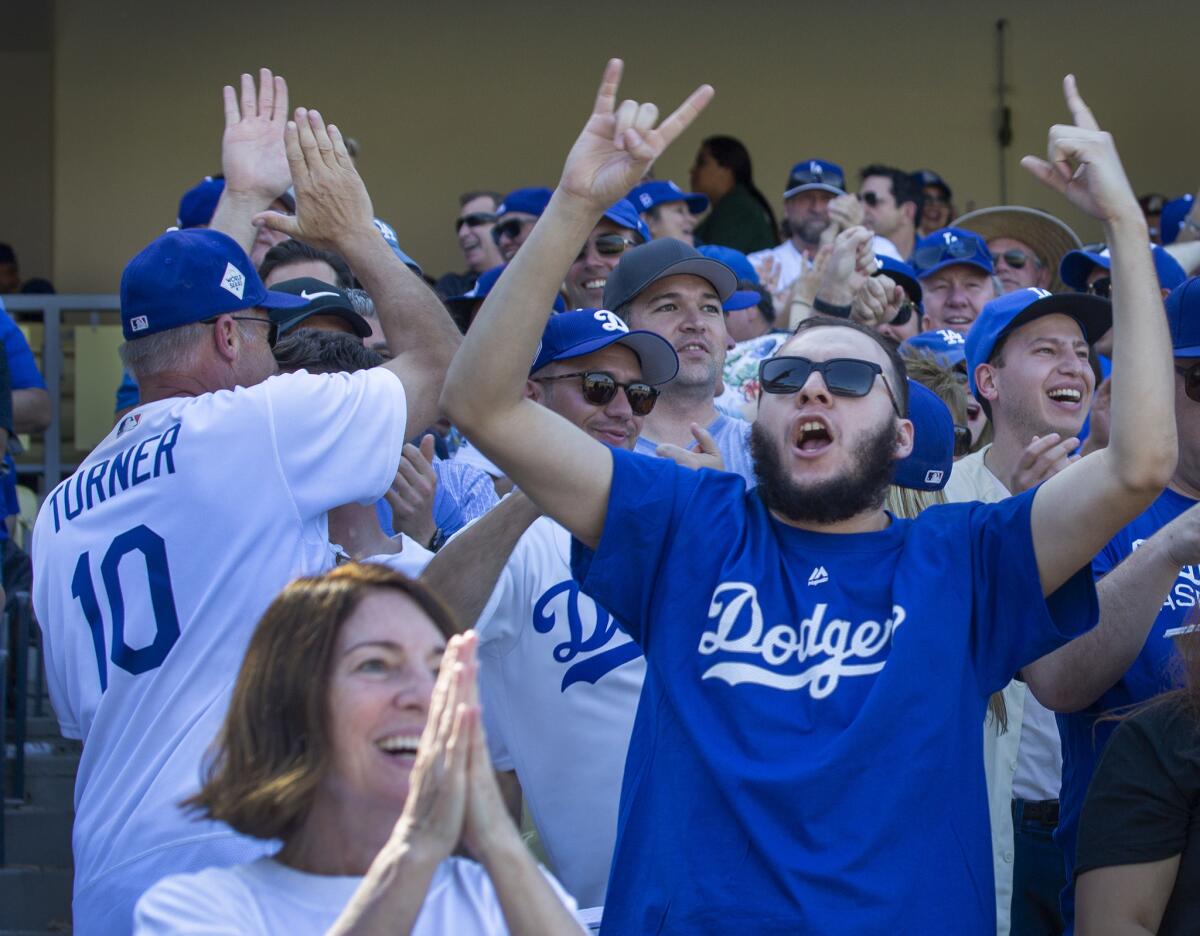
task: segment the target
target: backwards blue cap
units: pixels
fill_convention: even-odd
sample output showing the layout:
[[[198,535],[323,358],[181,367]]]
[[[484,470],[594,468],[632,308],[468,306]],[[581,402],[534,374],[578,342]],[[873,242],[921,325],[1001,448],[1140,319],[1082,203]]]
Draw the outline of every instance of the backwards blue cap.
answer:
[[[945,487],[952,470],[954,450],[954,427],[952,413],[939,396],[910,377],[908,381],[909,395],[908,418],[912,421],[914,429],[913,449],[909,455],[897,463],[892,483],[901,487],[925,491],[938,491]]]
[[[1175,356],[1183,358],[1192,357],[1200,357],[1200,277],[1187,280],[1184,284],[1175,288],[1165,301],[1166,312]]]
[[[1078,291],[1086,289],[1088,277],[1096,266],[1111,271],[1111,259],[1108,249],[1105,247],[1099,251],[1079,250],[1071,251],[1064,256],[1059,269],[1060,277],[1067,286]],[[1172,290],[1184,282],[1188,277],[1180,264],[1166,251],[1157,245],[1150,245],[1151,254],[1161,289]]]
[[[979,235],[961,228],[945,227],[917,241],[910,260],[918,278],[922,280],[952,265],[963,264],[973,266],[989,275],[994,275],[994,268],[986,242]]]
[[[508,213],[518,212],[539,217],[545,210],[552,196],[552,190],[542,187],[529,187],[515,190],[506,195],[496,210],[496,214],[499,218]]]
[[[184,229],[209,225],[225,186],[225,179],[206,176],[201,182],[183,194],[179,204],[176,226]]]
[[[671,202],[682,201],[686,203],[691,214],[699,214],[709,206],[709,198],[702,194],[684,192],[674,181],[664,180],[652,180],[641,184],[632,189],[627,198],[639,212],[649,211],[658,205]]]
[[[603,217],[625,228],[635,231],[644,243],[653,239],[648,227],[642,219],[636,208],[627,199],[621,198],[604,212]]]
[[[206,228],[167,231],[137,254],[124,269],[120,289],[122,326],[125,340],[134,340],[184,325],[205,321],[218,315],[256,307],[266,309],[300,309],[309,301],[299,296],[267,290],[241,246],[226,234]]]
[[[783,197],[788,198],[805,191],[818,190],[837,195],[845,194],[845,176],[842,167],[834,163],[818,159],[810,159],[799,162],[793,166],[786,185]]]
[[[1175,242],[1180,232],[1184,220],[1191,212],[1194,202],[1194,195],[1188,194],[1179,198],[1169,201],[1162,207],[1159,226],[1161,244],[1168,245]]]
[[[695,249],[702,255],[722,263],[729,267],[735,274],[738,280],[747,280],[757,285],[762,285],[758,272],[748,258],[746,254],[733,248],[719,245],[698,245]]]
[[[966,361],[966,337],[960,333],[949,329],[941,329],[921,333],[905,340],[899,347],[901,354],[911,351],[933,354],[944,366],[953,367]]]
[[[678,358],[672,345],[660,335],[646,330],[630,331],[625,322],[613,312],[602,309],[581,309],[550,316],[530,370],[531,375],[552,362],[585,356],[617,342],[629,347],[638,357],[641,364],[642,380],[652,385],[660,385],[674,378],[678,370]]]

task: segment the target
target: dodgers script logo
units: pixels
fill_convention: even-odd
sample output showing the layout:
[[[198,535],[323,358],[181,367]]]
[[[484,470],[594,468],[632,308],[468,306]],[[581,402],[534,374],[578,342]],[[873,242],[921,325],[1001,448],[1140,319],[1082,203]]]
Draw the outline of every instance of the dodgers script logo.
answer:
[[[604,649],[620,633],[615,619],[591,599],[581,594],[577,584],[571,579],[549,588],[536,602],[533,609],[533,626],[541,634],[549,634],[560,624],[565,625],[566,639],[553,647],[553,658],[559,664],[569,664],[562,678],[561,691],[578,682],[594,684],[608,673],[641,656],[640,648],[631,640],[609,649]],[[583,659],[573,662],[576,658],[585,655]]]
[[[789,691],[807,688],[812,699],[823,699],[835,691],[842,677],[871,675],[883,670],[893,635],[907,617],[904,608],[893,604],[891,616],[882,622],[868,620],[857,624],[835,617],[827,620],[827,604],[816,604],[811,615],[796,626],[781,623],[765,630],[755,586],[742,582],[726,582],[715,588],[709,610],[709,620],[716,620],[716,629],[702,633],[698,649],[705,656],[720,651],[727,654],[744,654],[755,659],[750,662],[720,661],[703,672],[702,679],[716,678],[733,685],[751,683]]]

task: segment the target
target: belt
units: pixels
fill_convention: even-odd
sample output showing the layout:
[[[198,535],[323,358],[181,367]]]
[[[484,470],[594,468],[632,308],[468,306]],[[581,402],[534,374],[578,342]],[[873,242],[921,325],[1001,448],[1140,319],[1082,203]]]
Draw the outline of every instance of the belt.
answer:
[[[1015,823],[1028,822],[1050,827],[1058,826],[1059,816],[1059,800],[1034,801],[1015,799],[1012,802],[1013,819]]]

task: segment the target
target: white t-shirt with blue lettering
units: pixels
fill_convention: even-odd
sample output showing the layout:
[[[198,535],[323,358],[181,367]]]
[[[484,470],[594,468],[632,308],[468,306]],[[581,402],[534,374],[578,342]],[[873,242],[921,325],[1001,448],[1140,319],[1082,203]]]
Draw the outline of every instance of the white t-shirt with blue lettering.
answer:
[[[572,567],[584,590],[616,615],[647,654],[647,672],[625,769],[614,863],[604,911],[610,932],[715,933],[995,933],[991,851],[980,727],[990,693],[1003,687],[1017,669],[1081,633],[1096,620],[1097,604],[1089,568],[1082,570],[1047,600],[1042,598],[1029,521],[1033,492],[995,504],[945,505],[874,533],[837,535],[803,531],[774,520],[755,493],[729,473],[685,470],[668,461],[613,451],[614,476],[602,540],[594,553],[575,543]]]
[[[163,875],[253,859],[270,845],[233,834],[227,826],[186,816],[177,804],[198,789],[202,759],[219,728],[250,637],[266,606],[290,580],[331,568],[335,556],[327,540],[326,511],[346,502],[372,503],[388,488],[400,460],[406,413],[404,388],[393,372],[377,369],[350,374],[277,376],[253,387],[143,404],[126,416],[44,503],[34,528],[34,606],[42,629],[49,690],[64,734],[84,741],[75,794],[75,931],[81,933],[128,933],[137,896]]]

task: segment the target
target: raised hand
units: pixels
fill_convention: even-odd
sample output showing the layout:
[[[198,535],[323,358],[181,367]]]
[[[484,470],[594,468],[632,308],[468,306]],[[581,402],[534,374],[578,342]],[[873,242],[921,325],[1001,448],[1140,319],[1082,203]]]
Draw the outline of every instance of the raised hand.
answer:
[[[1074,437],[1063,438],[1056,432],[1041,437],[1035,436],[1031,442],[1025,449],[1007,485],[1011,494],[1016,495],[1036,486],[1061,471],[1080,457],[1076,452],[1080,445],[1079,439]]]
[[[828,212],[831,220],[836,225],[838,232],[863,224],[864,209],[857,196],[852,194],[845,194],[834,197],[829,203]]]
[[[431,433],[421,439],[419,448],[410,444],[404,444],[400,465],[392,485],[385,496],[392,511],[393,526],[397,532],[405,533],[422,545],[428,546],[437,529],[433,514],[433,507],[437,489],[437,477],[432,464],[434,457],[434,439]]]
[[[1120,161],[1112,136],[1100,128],[1093,114],[1078,92],[1074,75],[1067,75],[1063,82],[1064,95],[1073,120],[1072,124],[1056,124],[1049,129],[1047,160],[1030,155],[1021,160],[1022,165],[1045,184],[1061,193],[1073,204],[1101,222],[1109,222],[1139,211],[1136,199]]]
[[[284,142],[284,131],[288,110],[288,88],[283,77],[273,75],[269,69],[261,68],[259,75],[259,88],[256,96],[254,80],[250,74],[242,74],[240,85],[240,97],[232,86],[226,85],[223,89],[225,127],[222,139],[222,169],[229,192],[253,195],[265,204],[282,195],[292,183]]]
[[[882,275],[867,277],[855,292],[851,305],[851,318],[859,323],[873,328],[883,324],[888,324],[896,317],[896,313],[907,297],[906,292],[889,277]]]
[[[696,118],[714,95],[714,89],[706,84],[699,87],[668,117],[659,124],[657,105],[626,100],[617,105],[617,94],[624,63],[619,59],[611,59],[607,64],[598,90],[593,111],[567,157],[560,182],[561,189],[596,207],[607,208],[640,181],[649,167]]]
[[[274,212],[262,212],[255,216],[255,222],[319,248],[338,250],[342,240],[357,234],[382,242],[372,223],[374,213],[367,190],[350,157],[339,129],[331,124],[327,126],[318,111],[297,108],[294,121],[288,121],[284,133],[285,150],[296,197],[295,216],[289,216]]]

